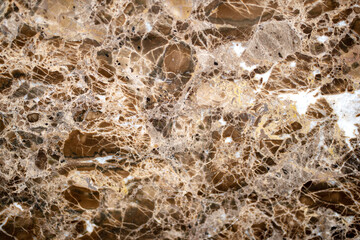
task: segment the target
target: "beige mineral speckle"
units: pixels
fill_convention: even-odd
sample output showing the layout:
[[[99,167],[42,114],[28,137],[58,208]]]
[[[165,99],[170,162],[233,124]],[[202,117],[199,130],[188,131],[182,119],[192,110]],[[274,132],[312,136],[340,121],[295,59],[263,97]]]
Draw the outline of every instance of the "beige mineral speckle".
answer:
[[[171,14],[173,17],[179,20],[185,20],[190,17],[190,15],[193,9],[193,4],[194,6],[193,0],[166,0],[164,2],[167,9]]]

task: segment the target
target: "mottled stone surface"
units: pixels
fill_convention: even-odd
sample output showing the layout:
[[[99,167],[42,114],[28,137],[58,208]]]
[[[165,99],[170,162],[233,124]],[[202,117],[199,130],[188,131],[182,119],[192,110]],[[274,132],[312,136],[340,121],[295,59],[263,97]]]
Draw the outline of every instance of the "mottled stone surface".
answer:
[[[0,0],[0,240],[37,240],[188,239],[230,240],[291,239],[323,240],[334,239],[360,239],[360,2],[356,0],[83,0]]]

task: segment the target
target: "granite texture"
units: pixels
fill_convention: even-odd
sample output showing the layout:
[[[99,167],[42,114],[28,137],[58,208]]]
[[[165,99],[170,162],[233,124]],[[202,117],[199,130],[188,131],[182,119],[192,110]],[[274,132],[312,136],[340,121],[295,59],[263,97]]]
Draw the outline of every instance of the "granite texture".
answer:
[[[317,240],[340,239],[360,239],[360,2],[355,0],[86,0],[0,0],[0,240],[50,239],[59,240],[165,239],[207,239],[217,240],[300,239]]]

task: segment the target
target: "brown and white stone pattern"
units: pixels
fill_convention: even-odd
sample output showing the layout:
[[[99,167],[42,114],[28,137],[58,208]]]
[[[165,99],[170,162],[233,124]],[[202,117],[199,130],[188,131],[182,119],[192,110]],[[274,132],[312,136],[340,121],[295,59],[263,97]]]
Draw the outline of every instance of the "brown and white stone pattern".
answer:
[[[323,240],[334,239],[360,239],[360,0],[77,0],[0,0],[0,240],[37,240],[188,239],[228,240],[293,239]]]

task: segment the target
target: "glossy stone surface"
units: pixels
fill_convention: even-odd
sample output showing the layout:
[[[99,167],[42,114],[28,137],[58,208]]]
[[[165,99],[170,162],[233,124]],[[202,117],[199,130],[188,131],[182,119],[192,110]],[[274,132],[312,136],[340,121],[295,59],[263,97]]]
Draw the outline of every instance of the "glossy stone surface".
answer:
[[[288,239],[326,240],[331,239],[360,239],[360,16],[360,2],[356,0],[135,0],[0,0],[0,239],[108,240],[117,239],[229,239],[233,240]]]

